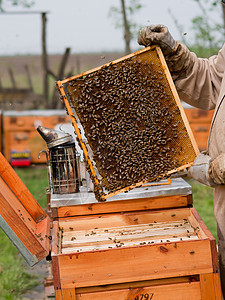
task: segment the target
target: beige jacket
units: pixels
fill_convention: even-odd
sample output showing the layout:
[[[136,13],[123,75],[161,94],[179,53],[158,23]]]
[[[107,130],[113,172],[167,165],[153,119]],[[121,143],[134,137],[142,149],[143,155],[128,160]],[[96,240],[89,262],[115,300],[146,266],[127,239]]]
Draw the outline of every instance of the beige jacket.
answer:
[[[214,116],[212,121],[208,144],[208,154],[213,159],[223,152],[225,152],[225,71],[225,44],[218,54],[207,59],[198,58],[194,53],[190,52],[185,46],[178,43],[177,54],[166,58],[178,92],[181,99],[186,102],[195,107],[207,110],[215,109]],[[174,62],[177,61],[178,70],[173,70]]]
[[[208,154],[213,159],[225,151],[225,68],[225,44],[218,54],[218,55],[205,59],[198,58],[195,54],[190,52],[187,48],[179,43],[178,42],[175,51],[166,57],[165,57],[176,86],[178,92],[181,99],[194,106],[206,110],[215,109],[213,120],[212,119],[210,134],[208,142]],[[214,192],[214,212],[217,223],[217,232],[219,255],[220,276],[221,280],[223,295],[225,300],[225,185],[216,185]]]

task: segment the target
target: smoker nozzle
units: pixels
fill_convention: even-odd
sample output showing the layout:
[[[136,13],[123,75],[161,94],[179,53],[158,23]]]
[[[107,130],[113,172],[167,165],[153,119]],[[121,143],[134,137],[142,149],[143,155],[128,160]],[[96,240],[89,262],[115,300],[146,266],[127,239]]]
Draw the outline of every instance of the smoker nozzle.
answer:
[[[50,148],[64,144],[70,142],[70,143],[73,142],[73,138],[72,135],[69,134],[62,131],[60,131],[48,128],[42,126],[38,126],[37,130],[41,136],[46,142],[47,143],[47,147]]]

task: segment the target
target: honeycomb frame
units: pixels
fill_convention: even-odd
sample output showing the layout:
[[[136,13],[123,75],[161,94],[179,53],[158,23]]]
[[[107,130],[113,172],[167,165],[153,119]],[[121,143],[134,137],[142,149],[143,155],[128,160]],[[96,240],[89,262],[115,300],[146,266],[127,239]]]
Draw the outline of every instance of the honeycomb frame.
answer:
[[[74,85],[77,86],[77,82],[84,82],[85,78],[88,78],[93,75],[100,78],[100,74],[106,70],[114,67],[119,69],[121,65],[129,63],[132,69],[135,61],[137,64],[136,70],[141,70],[139,76],[143,73],[143,68],[149,68],[150,62],[153,66],[154,72],[157,73],[156,82],[158,86],[167,91],[166,96],[169,100],[174,105],[177,117],[175,115],[176,120],[182,124],[178,126],[179,130],[175,128],[175,136],[179,134],[183,130],[183,136],[179,138],[179,145],[174,145],[177,147],[184,148],[188,145],[187,151],[191,152],[190,157],[184,159],[184,153],[181,153],[179,164],[171,169],[164,172],[157,178],[167,177],[171,174],[191,166],[195,158],[198,154],[199,150],[190,127],[175,87],[162,52],[160,48],[153,46],[135,52],[131,54],[98,67],[82,73],[63,80],[56,83],[61,99],[64,103],[67,111],[72,121],[80,146],[83,151],[87,169],[93,182],[95,195],[98,201],[104,201],[108,198],[122,192],[124,192],[136,187],[140,186],[149,181],[143,175],[143,180],[139,180],[135,182],[131,182],[125,186],[118,185],[107,192],[104,188],[104,186],[95,172],[94,165],[97,162],[91,158],[90,154],[85,142],[83,140],[77,122],[78,124],[78,119],[84,127],[86,123],[82,120],[82,115],[79,116],[79,106],[76,106],[76,98],[80,98],[81,92],[77,87],[78,94],[71,99],[72,92],[68,93],[68,85],[76,84]],[[85,128],[85,135],[91,135],[92,130],[89,127]],[[97,158],[98,172],[101,164],[101,158],[98,162],[98,156]],[[95,150],[96,145],[92,145],[91,150]],[[88,139],[89,144],[93,144],[90,139]],[[153,63],[149,57],[150,57],[155,61]],[[146,60],[148,63],[143,65]],[[184,139],[186,143],[182,143]],[[107,176],[107,172],[103,174]],[[106,182],[110,179],[106,178]],[[180,129],[181,125],[183,129]],[[180,162],[183,160],[184,163]],[[184,152],[185,150],[180,151]]]

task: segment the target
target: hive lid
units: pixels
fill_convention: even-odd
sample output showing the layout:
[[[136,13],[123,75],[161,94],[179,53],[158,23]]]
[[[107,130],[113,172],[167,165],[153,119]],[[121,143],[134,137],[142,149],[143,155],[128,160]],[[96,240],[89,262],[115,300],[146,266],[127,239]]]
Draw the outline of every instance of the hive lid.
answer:
[[[23,183],[7,161],[0,152],[0,226],[5,233],[10,239],[20,252],[28,263],[31,266],[37,263],[41,260],[49,255],[50,243],[50,219]]]
[[[87,169],[95,186],[95,196],[100,202],[114,195],[142,185],[148,181],[155,181],[185,168],[190,167],[199,151],[164,58],[160,47],[149,47],[94,69],[58,82],[57,86],[62,99],[71,118],[87,163]],[[93,154],[93,159],[80,134],[75,115],[77,116],[84,129],[85,135]],[[98,172],[94,171],[96,166]]]

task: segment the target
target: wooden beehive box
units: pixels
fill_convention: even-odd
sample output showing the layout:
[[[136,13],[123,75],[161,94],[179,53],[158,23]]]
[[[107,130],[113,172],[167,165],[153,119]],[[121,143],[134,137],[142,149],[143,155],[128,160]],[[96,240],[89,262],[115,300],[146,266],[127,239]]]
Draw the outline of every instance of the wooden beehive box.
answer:
[[[212,118],[213,118],[214,110],[208,111],[203,110],[195,108],[186,104],[184,104],[184,109],[194,136],[200,150],[201,151],[203,151],[207,149],[207,143],[208,141],[211,124]]]
[[[190,166],[198,153],[198,148],[190,128],[160,48],[156,47],[149,47],[100,67],[58,82],[57,86],[62,99],[71,118],[78,138],[86,160],[88,170],[95,186],[95,195],[100,202],[116,194],[141,185],[148,181],[154,181]],[[78,119],[82,126],[90,148],[87,148],[77,124]]]
[[[36,129],[40,125],[50,128],[54,128],[57,124],[62,123],[66,123],[70,122],[69,117],[61,110],[32,110],[28,111],[4,111],[2,119],[3,119],[4,137],[4,154],[7,160],[13,164],[13,159],[17,158],[18,163],[21,158],[29,156],[30,165],[32,163],[46,163],[46,156],[42,154],[39,158],[39,153],[46,148],[46,144],[40,136]]]
[[[187,207],[191,205],[191,194],[184,195],[179,187],[176,195],[138,198],[132,197],[128,200],[122,198],[117,201],[98,202],[68,207],[59,207],[53,223],[53,228],[50,234],[50,220],[23,184],[6,160],[0,154],[0,225],[30,265],[33,265],[51,253],[56,300],[81,299],[118,299],[124,300],[147,299],[192,300],[221,299],[216,246],[216,242],[194,209]],[[133,190],[125,194],[137,192]]]
[[[131,300],[140,299],[185,299],[189,300],[212,299],[221,299],[220,285],[219,281],[217,257],[216,242],[202,221],[194,208],[179,208],[171,210],[149,210],[145,211],[90,215],[62,218],[54,222],[53,229],[53,239],[52,258],[54,274],[54,285],[57,299],[82,299],[86,300],[93,299],[127,299]]]

